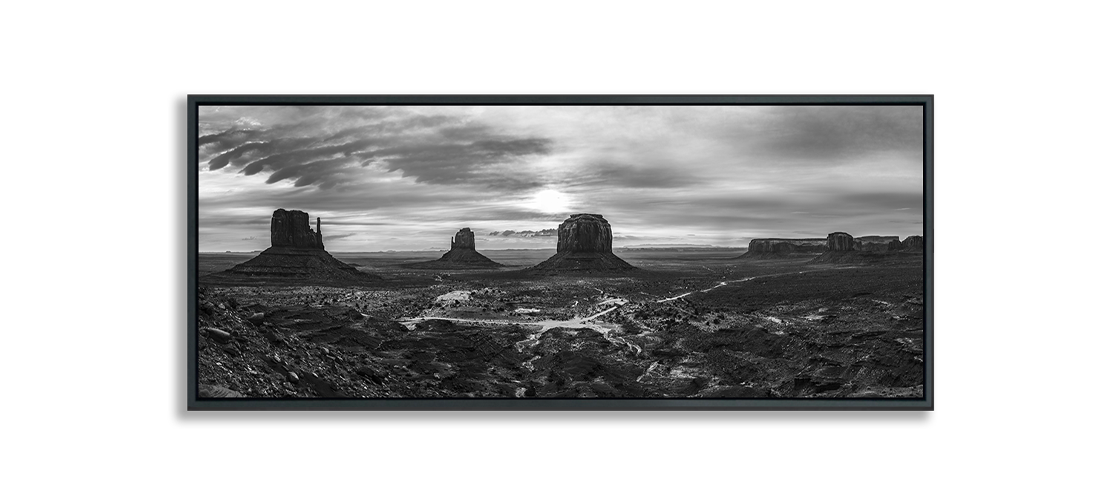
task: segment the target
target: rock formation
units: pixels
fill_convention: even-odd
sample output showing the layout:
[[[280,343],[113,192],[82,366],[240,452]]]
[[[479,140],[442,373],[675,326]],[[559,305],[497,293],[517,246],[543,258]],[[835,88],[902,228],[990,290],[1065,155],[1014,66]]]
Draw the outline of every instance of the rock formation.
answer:
[[[899,240],[899,236],[884,236],[870,235],[855,238],[856,246],[856,250],[880,252],[889,250],[889,246],[890,242]]]
[[[840,252],[856,250],[856,243],[854,239],[850,234],[842,232],[836,232],[828,234],[826,245],[826,251],[833,252]]]
[[[923,253],[924,249],[924,241],[922,236],[916,235],[912,235],[901,241],[897,239],[891,241],[888,245],[888,251],[905,251],[919,253]]]
[[[770,259],[816,255],[826,251],[826,239],[822,238],[788,239],[772,238],[763,238],[750,240],[747,252],[737,258]]]
[[[271,223],[271,247],[283,247],[325,250],[320,230],[321,222],[319,217],[317,220],[317,230],[311,229],[309,225],[309,217],[307,213],[296,210],[289,211],[282,209],[278,209],[273,213]]]
[[[633,270],[637,269],[612,253],[612,232],[610,224],[599,214],[573,214],[558,227],[557,253],[545,261],[528,270],[534,272],[585,272],[589,273]]]
[[[600,252],[611,253],[612,241],[611,225],[599,214],[573,214],[558,227],[558,237],[557,252]]]
[[[826,242],[826,248],[825,252],[811,261],[811,263],[848,264],[888,263],[906,260],[907,255],[898,252],[913,251],[922,252],[922,238],[918,236],[911,236],[901,242],[897,236],[883,236],[871,235],[854,238],[849,233],[839,232],[829,233]]]
[[[464,250],[471,250],[475,251],[475,236],[469,227],[460,229],[451,240],[451,250],[461,249]]]
[[[467,227],[459,230],[451,240],[451,249],[438,260],[407,264],[403,267],[422,269],[478,269],[497,268],[503,266],[493,261],[475,250],[475,239],[474,232]]]
[[[271,246],[257,256],[226,271],[208,276],[208,280],[241,282],[248,279],[264,281],[299,281],[338,283],[361,283],[381,279],[377,276],[362,272],[350,265],[337,260],[325,251],[321,230],[321,220],[317,218],[317,230],[310,227],[308,214],[303,211],[278,209],[273,213],[271,221]]]

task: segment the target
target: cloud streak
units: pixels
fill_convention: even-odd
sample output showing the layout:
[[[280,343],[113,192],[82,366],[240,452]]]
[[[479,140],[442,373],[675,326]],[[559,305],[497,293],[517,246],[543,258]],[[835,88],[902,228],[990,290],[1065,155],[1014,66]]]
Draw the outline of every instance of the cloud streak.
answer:
[[[242,123],[263,124],[256,120],[239,120],[223,131],[201,135],[198,140],[203,162],[209,170],[237,169],[241,175],[252,176],[265,172],[267,185],[289,180],[295,187],[314,186],[327,190],[358,181],[367,177],[396,172],[419,183],[458,185],[480,185],[494,188],[517,189],[536,187],[542,184],[531,170],[520,170],[534,157],[544,156],[550,152],[550,141],[546,138],[497,133],[487,125],[464,122],[461,118],[442,115],[399,117],[375,115],[356,115],[360,119],[374,122],[334,130],[338,121],[344,121],[348,114],[312,114],[297,124],[280,124],[269,127],[243,128]]]

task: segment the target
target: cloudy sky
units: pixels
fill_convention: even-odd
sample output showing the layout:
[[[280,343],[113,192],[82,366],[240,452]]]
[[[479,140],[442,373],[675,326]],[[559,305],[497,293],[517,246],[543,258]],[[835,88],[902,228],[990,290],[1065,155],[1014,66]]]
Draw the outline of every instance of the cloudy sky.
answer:
[[[755,237],[823,237],[831,231],[908,236],[922,233],[922,107],[904,106],[715,106],[546,107],[530,106],[447,107],[260,106],[199,108],[199,250],[204,251],[252,251],[269,247],[270,214],[277,208],[298,209],[322,219],[327,251],[366,251],[446,249],[455,230],[469,226],[476,232],[478,249],[554,248],[556,227],[572,212],[601,213],[612,223],[615,246],[678,243],[741,247]]]

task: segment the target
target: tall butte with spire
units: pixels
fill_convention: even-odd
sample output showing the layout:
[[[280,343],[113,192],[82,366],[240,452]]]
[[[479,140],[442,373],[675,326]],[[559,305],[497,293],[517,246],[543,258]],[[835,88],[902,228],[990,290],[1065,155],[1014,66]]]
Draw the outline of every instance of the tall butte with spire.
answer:
[[[475,233],[467,227],[459,230],[451,240],[450,250],[437,260],[407,264],[403,266],[410,268],[427,269],[482,269],[497,268],[502,266],[475,250]]]
[[[278,209],[273,212],[271,220],[271,246],[250,260],[211,276],[217,279],[293,280],[356,283],[379,280],[378,276],[362,272],[350,265],[336,259],[325,250],[320,217],[316,221],[316,230],[310,227],[308,213],[297,210]]]

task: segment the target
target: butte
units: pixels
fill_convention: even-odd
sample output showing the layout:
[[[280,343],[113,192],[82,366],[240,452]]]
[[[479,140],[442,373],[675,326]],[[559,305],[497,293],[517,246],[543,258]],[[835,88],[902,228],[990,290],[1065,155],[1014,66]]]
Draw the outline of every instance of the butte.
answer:
[[[317,230],[309,228],[309,215],[303,211],[278,209],[273,214],[271,220],[271,246],[256,257],[222,272],[211,275],[206,279],[233,281],[242,280],[305,283],[366,283],[381,280],[378,276],[363,272],[350,265],[336,259],[325,250],[321,230],[321,219],[317,218]]]
[[[543,274],[560,274],[564,272],[581,273],[611,273],[638,270],[612,253],[612,232],[610,224],[599,214],[584,214],[573,214],[558,227],[557,253],[537,265],[527,269],[528,273]]]
[[[406,264],[403,267],[421,269],[488,269],[499,268],[503,266],[476,251],[474,231],[467,227],[459,230],[451,240],[450,250],[437,260]]]

